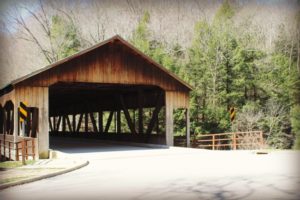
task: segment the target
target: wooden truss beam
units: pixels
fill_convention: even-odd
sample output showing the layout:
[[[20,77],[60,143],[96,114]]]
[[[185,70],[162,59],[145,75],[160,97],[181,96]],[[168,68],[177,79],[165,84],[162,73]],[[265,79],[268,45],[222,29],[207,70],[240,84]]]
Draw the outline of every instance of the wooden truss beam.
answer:
[[[112,120],[114,112],[112,111],[111,111],[108,118],[104,132],[104,133],[108,133]]]
[[[151,134],[151,133],[153,129],[155,124],[158,123],[158,115],[162,107],[161,101],[162,93],[159,93],[157,97],[156,106],[152,114],[152,116],[147,129],[146,134]]]
[[[94,117],[94,114],[92,113],[90,113],[90,116],[94,130],[94,132],[98,132],[98,127],[97,129],[96,121]]]
[[[70,120],[68,115],[65,116],[69,130],[69,132],[72,132],[72,128]]]
[[[82,120],[83,116],[83,113],[80,113],[79,121],[78,122],[76,132],[79,132],[80,130]]]
[[[133,124],[129,113],[127,108],[126,108],[124,100],[122,95],[119,96],[119,97],[122,108],[124,112],[125,117],[127,121],[128,126],[131,132],[131,133],[136,134],[136,131]]]

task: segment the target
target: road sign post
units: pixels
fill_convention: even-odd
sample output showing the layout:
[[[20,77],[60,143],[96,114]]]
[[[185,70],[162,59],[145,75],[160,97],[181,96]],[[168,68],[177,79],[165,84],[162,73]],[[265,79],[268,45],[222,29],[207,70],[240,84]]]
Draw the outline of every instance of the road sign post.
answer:
[[[235,113],[235,109],[236,108],[232,107],[230,109],[230,121],[233,122],[235,118],[236,112]]]

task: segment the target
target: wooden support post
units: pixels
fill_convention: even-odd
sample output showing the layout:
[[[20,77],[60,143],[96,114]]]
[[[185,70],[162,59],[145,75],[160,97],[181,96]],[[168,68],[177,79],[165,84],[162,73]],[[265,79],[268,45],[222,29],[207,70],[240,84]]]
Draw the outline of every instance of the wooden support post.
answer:
[[[3,146],[4,150],[3,155],[4,153],[4,158],[6,161],[6,142],[4,138],[3,142]],[[5,135],[4,134],[4,136],[5,136]]]
[[[33,160],[35,160],[35,140],[34,139],[30,140],[32,141],[32,148]]]
[[[25,165],[25,140],[22,140],[21,145],[22,143],[22,164]]]
[[[66,119],[64,115],[62,117],[62,132],[66,132]]]
[[[136,134],[136,131],[134,127],[129,113],[125,105],[125,103],[122,95],[120,95],[120,100],[124,113],[125,117],[127,121],[127,123],[129,127],[132,134]]]
[[[2,161],[2,140],[0,140],[0,161]]]
[[[114,112],[112,111],[111,111],[108,118],[104,132],[104,133],[108,133],[110,127]]]
[[[117,125],[117,133],[120,134],[121,132],[121,112],[119,109],[117,112],[117,121],[116,119]]]
[[[85,113],[85,133],[89,132],[88,131],[88,113]]]
[[[264,132],[260,131],[260,149],[262,149],[264,144],[263,133]]]
[[[95,133],[99,132],[98,131],[97,124],[96,126],[96,121],[94,117],[94,113],[90,113],[90,116],[94,130]]]
[[[8,145],[9,155],[9,162],[11,159],[11,142],[7,143],[10,145]]]
[[[19,145],[18,144],[20,143],[15,143],[16,147],[16,161],[19,161]]]
[[[79,132],[80,130],[83,117],[83,113],[80,113],[79,121],[78,122],[76,132]]]
[[[25,140],[25,159],[28,160],[28,140]]]
[[[189,112],[189,108],[187,108],[185,112],[186,124],[186,135],[187,147],[190,147],[190,121]]]
[[[236,150],[237,149],[236,138],[236,133],[231,134],[233,135],[233,150]]]
[[[76,114],[73,114],[72,117],[72,131],[75,132],[76,132]]]
[[[101,109],[98,113],[98,121],[99,127],[98,125],[99,129],[99,132],[102,133],[103,133],[103,112]]]
[[[31,129],[32,128],[30,137],[36,137],[38,128],[39,123],[38,125],[39,110],[38,108],[33,108],[32,119],[32,125]],[[53,128],[54,130],[54,126],[53,124]]]
[[[19,137],[21,133],[20,132],[20,109],[18,106],[18,113],[17,111],[18,117],[18,123],[17,123],[18,125],[17,130],[18,128],[17,134]],[[1,131],[2,131],[2,130],[1,129]]]
[[[215,150],[215,135],[212,135],[212,150]]]
[[[168,92],[167,91],[165,97],[166,113],[166,117],[165,115],[166,121],[166,145],[168,146],[172,146],[174,145],[173,132],[173,104],[171,94]]]
[[[139,130],[139,134],[143,134],[143,92],[144,91],[140,90],[138,92],[138,116]]]

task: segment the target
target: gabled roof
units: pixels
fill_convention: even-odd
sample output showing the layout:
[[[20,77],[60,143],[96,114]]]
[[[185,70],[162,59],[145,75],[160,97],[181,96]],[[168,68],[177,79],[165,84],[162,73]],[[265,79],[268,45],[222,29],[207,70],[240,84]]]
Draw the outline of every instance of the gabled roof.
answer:
[[[8,85],[2,89],[1,88],[0,96],[9,87],[13,86],[25,80],[41,73],[48,70],[49,69],[53,68],[65,63],[89,52],[96,49],[108,44],[111,43],[118,41],[119,42],[123,45],[131,49],[135,53],[144,59],[148,62],[152,63],[153,65],[161,70],[173,78],[188,89],[188,90],[192,90],[192,87],[177,76],[173,73],[169,71],[161,65],[148,56],[146,55],[136,48],[131,44],[118,35],[117,35],[99,43],[79,52],[58,61],[38,70],[31,73],[15,80],[13,81]]]

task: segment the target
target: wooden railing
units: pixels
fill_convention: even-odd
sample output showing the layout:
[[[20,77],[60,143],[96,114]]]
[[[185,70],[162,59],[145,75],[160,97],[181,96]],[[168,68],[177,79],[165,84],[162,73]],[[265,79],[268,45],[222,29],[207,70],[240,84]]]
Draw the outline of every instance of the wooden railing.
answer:
[[[212,134],[198,135],[193,139],[191,143],[193,148],[202,148],[216,150],[229,149],[233,150],[242,149],[259,149],[263,148],[264,142],[263,136],[263,132],[261,131],[251,131],[249,132],[238,132],[228,133]]]
[[[33,160],[34,158],[35,160],[35,139],[33,138],[25,138],[17,142],[8,141],[2,140],[0,138],[0,159],[2,160],[6,160],[6,159],[10,160],[14,160],[19,161],[21,156],[21,159],[24,164],[26,159],[27,161],[31,156]]]

